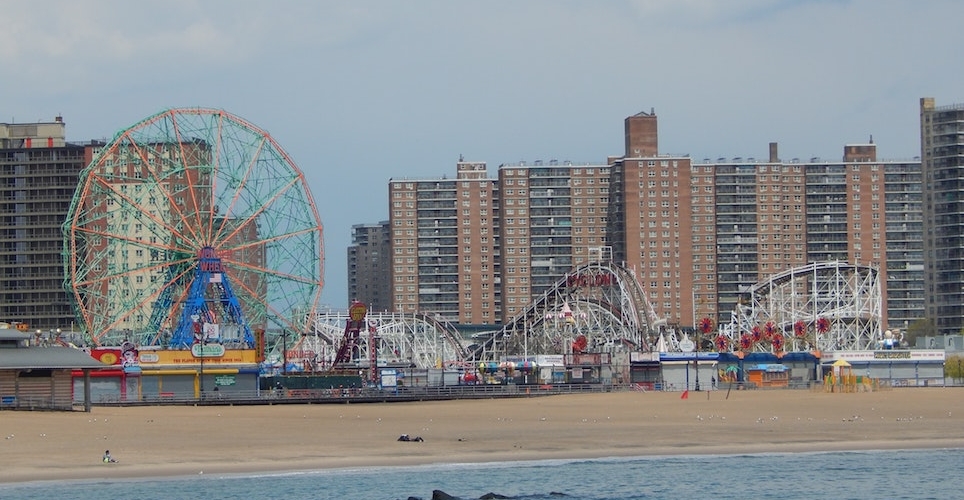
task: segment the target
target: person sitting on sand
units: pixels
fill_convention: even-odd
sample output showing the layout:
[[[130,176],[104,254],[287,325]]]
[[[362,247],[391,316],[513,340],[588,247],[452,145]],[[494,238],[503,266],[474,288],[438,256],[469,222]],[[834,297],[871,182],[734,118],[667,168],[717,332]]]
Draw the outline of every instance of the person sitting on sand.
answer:
[[[111,457],[109,450],[106,450],[104,455],[103,458],[103,462],[106,463],[116,463],[116,460]]]

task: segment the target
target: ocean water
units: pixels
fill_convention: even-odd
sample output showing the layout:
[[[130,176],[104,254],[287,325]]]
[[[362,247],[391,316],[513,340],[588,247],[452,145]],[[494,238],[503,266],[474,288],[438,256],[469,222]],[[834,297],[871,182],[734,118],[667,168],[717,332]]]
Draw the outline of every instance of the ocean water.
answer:
[[[839,500],[904,499],[963,499],[964,449],[867,451],[855,452],[671,456],[436,465],[408,467],[387,467],[244,475],[204,475],[163,479],[102,480],[42,482],[0,485],[0,499],[59,499],[100,500],[110,498],[141,499],[349,499],[368,500],[420,498],[430,500],[435,489],[462,499],[474,499],[491,492],[522,500],[733,499],[779,498],[783,500],[825,498]]]

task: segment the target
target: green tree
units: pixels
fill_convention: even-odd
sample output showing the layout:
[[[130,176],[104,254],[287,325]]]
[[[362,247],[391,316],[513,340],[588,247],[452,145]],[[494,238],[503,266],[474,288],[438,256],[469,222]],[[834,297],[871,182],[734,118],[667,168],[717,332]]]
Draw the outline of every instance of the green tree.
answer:
[[[904,340],[910,346],[915,346],[918,337],[937,336],[937,329],[932,319],[926,318],[921,318],[910,324],[907,329]]]
[[[946,359],[944,367],[944,374],[946,378],[950,378],[957,381],[958,385],[964,384],[964,358],[960,355],[952,355]]]

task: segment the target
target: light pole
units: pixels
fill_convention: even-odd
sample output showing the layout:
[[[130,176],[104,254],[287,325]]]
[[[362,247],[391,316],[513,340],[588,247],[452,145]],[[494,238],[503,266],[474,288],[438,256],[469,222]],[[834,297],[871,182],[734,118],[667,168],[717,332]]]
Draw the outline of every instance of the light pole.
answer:
[[[708,317],[704,317],[695,328],[696,348],[695,347],[696,356],[696,360],[695,364],[696,368],[695,390],[700,392],[699,371],[699,358],[701,337],[700,334],[703,333],[709,335],[713,329],[713,321]]]
[[[199,396],[202,400],[204,397],[204,382],[203,378],[204,374],[204,369],[205,349],[204,351],[205,341],[203,336],[200,343],[199,355],[200,353],[200,361],[199,384]]]
[[[285,376],[287,373],[287,333],[286,329],[282,329],[283,345],[283,368],[282,372]]]
[[[696,372],[695,377],[695,391],[700,392],[699,369],[699,363],[700,341],[700,329],[698,326],[695,330],[696,344],[695,355],[695,368]]]

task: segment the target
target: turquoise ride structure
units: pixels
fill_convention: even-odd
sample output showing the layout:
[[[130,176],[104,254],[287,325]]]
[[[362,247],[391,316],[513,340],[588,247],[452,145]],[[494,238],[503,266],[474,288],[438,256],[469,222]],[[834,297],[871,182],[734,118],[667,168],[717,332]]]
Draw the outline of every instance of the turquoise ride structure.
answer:
[[[251,349],[262,330],[268,340],[285,332],[305,332],[306,319],[316,315],[323,284],[323,241],[321,221],[304,176],[285,151],[267,132],[224,110],[197,108],[174,108],[152,115],[117,133],[113,139],[93,150],[93,159],[82,173],[63,227],[65,287],[90,346],[116,346],[125,343],[182,349],[201,343],[221,343],[227,348]]]

